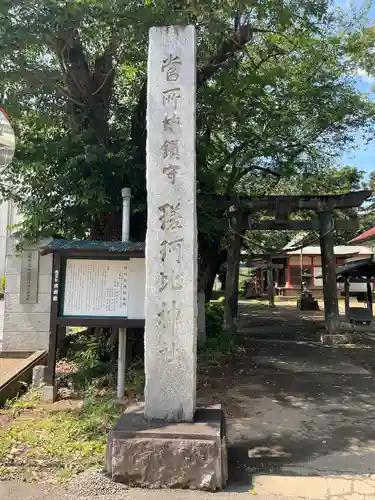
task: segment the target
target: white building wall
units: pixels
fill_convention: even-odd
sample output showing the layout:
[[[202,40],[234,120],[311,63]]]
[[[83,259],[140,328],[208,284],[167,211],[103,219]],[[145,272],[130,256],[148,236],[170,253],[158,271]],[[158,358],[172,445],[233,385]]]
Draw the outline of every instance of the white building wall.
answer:
[[[5,274],[5,270],[6,248],[7,227],[9,224],[9,206],[10,202],[7,201],[0,204],[0,280]]]
[[[17,235],[17,229],[8,229],[8,226],[13,226],[21,222],[22,218],[14,202],[10,201],[0,205],[0,278],[5,275],[6,279],[5,294],[5,299],[0,310],[0,351],[30,351],[48,349],[50,313],[51,281],[52,271],[52,255],[40,257],[38,264],[38,283],[34,283],[38,290],[36,303],[20,304],[21,281],[21,267],[22,255],[16,251],[15,246],[18,240]],[[37,250],[50,240],[31,245],[26,249]]]

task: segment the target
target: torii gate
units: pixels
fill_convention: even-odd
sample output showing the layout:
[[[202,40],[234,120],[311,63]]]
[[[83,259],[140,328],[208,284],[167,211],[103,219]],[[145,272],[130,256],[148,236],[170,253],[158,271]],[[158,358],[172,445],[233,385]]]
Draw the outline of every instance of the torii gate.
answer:
[[[356,229],[357,223],[356,219],[333,221],[333,211],[337,209],[347,209],[359,207],[365,200],[372,196],[372,191],[364,190],[363,191],[351,192],[340,195],[276,196],[234,198],[220,197],[219,202],[230,204],[229,211],[230,229],[227,268],[225,307],[225,328],[232,329],[235,325],[237,314],[239,265],[242,242],[242,233],[247,230],[319,230],[322,264],[325,322],[326,329],[329,335],[336,333],[339,327],[339,314],[336,281],[336,264],[334,256],[334,229]],[[315,211],[317,216],[304,220],[293,220],[289,217],[295,211]],[[274,219],[262,219],[255,221],[251,220],[251,215],[260,210],[268,216],[272,215]]]

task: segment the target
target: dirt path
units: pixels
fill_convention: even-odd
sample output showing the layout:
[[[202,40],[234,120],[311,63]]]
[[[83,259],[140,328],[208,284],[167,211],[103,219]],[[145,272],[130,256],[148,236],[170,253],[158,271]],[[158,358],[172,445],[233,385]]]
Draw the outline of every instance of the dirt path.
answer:
[[[320,328],[319,319],[290,310],[273,311],[269,314],[261,307],[241,306],[239,345],[236,354],[224,364],[206,370],[201,373],[201,386],[198,394],[200,402],[222,403],[228,418],[228,428],[230,475],[233,484],[250,485],[255,474],[287,475],[316,475],[327,476],[347,474],[375,474],[375,380],[371,372],[352,353],[353,349],[325,347],[308,339],[314,338],[316,330]]]

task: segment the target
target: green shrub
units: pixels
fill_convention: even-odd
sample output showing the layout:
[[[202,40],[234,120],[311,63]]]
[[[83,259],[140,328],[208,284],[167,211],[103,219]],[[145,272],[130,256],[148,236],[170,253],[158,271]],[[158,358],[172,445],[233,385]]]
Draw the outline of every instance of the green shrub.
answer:
[[[223,305],[219,303],[206,303],[205,307],[206,313],[206,333],[207,337],[216,337],[220,335],[223,331],[224,311]]]
[[[222,303],[207,303],[205,307],[206,309],[206,342],[204,346],[202,346],[202,351],[207,353],[211,357],[215,357],[223,353],[227,353],[231,352],[235,345],[235,337],[232,332],[225,331],[224,326],[224,308]]]
[[[93,342],[87,342],[83,350],[77,352],[71,357],[67,359],[74,364],[75,369],[71,372],[57,374],[58,381],[58,385],[70,387],[77,391],[87,390],[91,387],[108,387],[114,385],[116,374],[116,366],[102,359],[99,352],[99,347],[97,343]]]
[[[247,280],[243,280],[239,282],[238,292],[241,297],[245,297],[246,293],[247,284]]]

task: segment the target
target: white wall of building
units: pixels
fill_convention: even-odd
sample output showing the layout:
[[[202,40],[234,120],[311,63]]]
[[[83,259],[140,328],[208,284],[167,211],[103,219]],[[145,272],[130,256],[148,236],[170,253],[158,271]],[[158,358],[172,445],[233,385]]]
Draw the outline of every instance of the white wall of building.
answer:
[[[0,204],[0,280],[5,274],[5,270],[6,248],[7,227],[9,224],[9,208],[10,202],[7,201]]]

